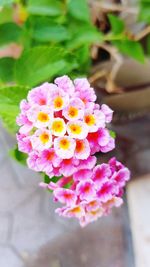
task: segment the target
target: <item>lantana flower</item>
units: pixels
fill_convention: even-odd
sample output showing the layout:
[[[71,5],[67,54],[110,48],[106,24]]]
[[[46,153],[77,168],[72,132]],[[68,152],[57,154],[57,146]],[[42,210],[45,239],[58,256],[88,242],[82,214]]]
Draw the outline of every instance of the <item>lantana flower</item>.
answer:
[[[115,146],[115,141],[106,125],[111,122],[113,114],[113,110],[105,104],[100,105],[95,103],[96,99],[96,94],[86,78],[80,78],[73,81],[65,75],[55,79],[54,83],[45,83],[37,87],[32,89],[28,92],[27,99],[23,99],[20,104],[20,113],[17,118],[16,121],[20,128],[17,134],[18,148],[20,151],[27,154],[27,164],[30,169],[48,176],[47,182],[41,182],[39,186],[53,191],[54,201],[60,202],[63,206],[55,210],[59,215],[70,218],[74,217],[78,219],[82,227],[102,216],[109,214],[113,206],[117,207],[122,204],[122,200],[123,188],[130,177],[130,172],[125,166],[114,158],[110,159],[108,163],[97,164],[95,153],[100,152],[105,153],[112,150]]]

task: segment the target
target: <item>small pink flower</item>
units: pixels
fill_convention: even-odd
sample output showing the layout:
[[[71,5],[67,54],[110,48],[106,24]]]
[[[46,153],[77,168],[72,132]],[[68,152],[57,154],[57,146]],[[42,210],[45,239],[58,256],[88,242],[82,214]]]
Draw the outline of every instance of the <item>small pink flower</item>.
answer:
[[[125,167],[121,169],[117,172],[115,172],[112,178],[114,180],[115,180],[117,185],[121,187],[123,187],[125,184],[130,178],[130,171],[126,168]]]
[[[36,105],[33,105],[27,112],[27,116],[29,120],[33,123],[34,127],[41,128],[46,127],[51,125],[53,120],[53,112],[51,108],[47,106],[44,105],[40,106]]]
[[[51,172],[53,169],[53,167],[57,167],[56,168],[60,166],[61,160],[55,153],[54,149],[52,147],[51,149],[47,149],[41,152],[40,157],[38,161],[38,164],[41,170],[47,172]]]
[[[97,219],[103,215],[104,211],[105,210],[101,207],[96,208],[98,209],[88,212],[85,213],[85,216],[81,217],[79,221],[82,228],[83,227],[84,227],[90,223],[97,220]]]
[[[74,122],[69,121],[67,124],[67,131],[70,137],[74,138],[79,139],[81,140],[86,138],[88,133],[88,129],[87,125],[83,122],[79,120],[77,121],[72,121]]]
[[[72,96],[75,90],[73,83],[70,78],[66,75],[59,77],[55,79],[55,83],[58,87],[62,89],[68,94],[71,96]]]
[[[103,202],[102,206],[104,210],[104,215],[109,215],[111,211],[112,208],[115,207],[119,207],[121,206],[123,202],[122,198],[113,196],[113,197],[104,203]]]
[[[97,132],[91,133],[88,134],[87,139],[90,145],[91,155],[92,155],[100,151],[100,146],[98,142],[99,135],[98,130]]]
[[[56,136],[64,136],[66,132],[66,126],[65,121],[61,118],[55,118],[54,120],[53,118],[52,124],[50,128],[52,132],[53,135]]]
[[[29,168],[33,170],[38,172],[41,171],[39,167],[37,162],[39,158],[39,155],[37,153],[33,152],[31,154],[30,152],[28,159],[27,160],[27,164]]]
[[[62,215],[64,216],[71,217],[82,218],[80,217],[84,216],[85,212],[84,207],[83,209],[82,205],[76,205],[69,207],[65,209],[64,208]]]
[[[86,201],[85,207],[88,213],[89,212],[94,211],[98,209],[101,205],[100,201],[98,201],[98,200],[93,198],[93,199],[87,202]]]
[[[60,167],[53,167],[53,168],[50,172],[50,170],[48,167],[45,171],[46,175],[50,176],[49,177],[49,178],[53,178],[54,176],[59,177],[61,177],[62,174],[60,172]]]
[[[54,143],[54,148],[56,153],[59,157],[63,159],[67,159],[72,158],[74,154],[75,148],[76,145],[75,140],[68,136],[63,136],[65,137],[61,137],[55,138]]]
[[[106,180],[107,182],[111,174],[111,171],[109,165],[104,163],[105,164],[98,165],[94,168],[93,173],[93,177],[92,175],[93,181],[97,184],[95,185],[99,186],[106,182]]]
[[[30,139],[30,137],[23,134],[18,134],[16,135],[18,143],[18,147],[19,151],[26,153],[30,153],[32,151],[32,147]]]
[[[115,157],[113,157],[109,160],[108,164],[109,164],[112,171],[113,172],[118,171],[123,168],[124,168],[124,166],[121,162],[117,161]]]
[[[115,144],[113,140],[111,140],[111,138],[107,129],[100,128],[97,132],[89,133],[87,137],[88,142],[89,141],[91,152],[91,154],[95,154],[96,152],[103,151],[101,152],[108,150],[108,151],[114,148],[114,144]]]
[[[100,149],[101,152],[106,153],[114,149],[115,147],[115,139],[111,137],[110,138],[108,144],[104,146],[101,146]]]
[[[61,89],[56,86],[54,87],[56,87],[54,91],[53,89],[50,93],[50,97],[51,101],[50,100],[51,105],[50,103],[51,107],[55,110],[53,111],[58,111],[63,110],[67,105],[68,107],[69,101],[69,95],[66,93]]]
[[[95,132],[100,128],[104,128],[105,126],[105,117],[103,112],[99,110],[86,110],[85,113],[84,117],[84,121],[88,127],[90,133],[91,132]]]
[[[71,206],[75,204],[77,199],[77,195],[76,197],[75,192],[69,189],[58,188],[54,190],[54,195],[57,200],[62,203],[68,205],[66,206]]]
[[[84,160],[80,160],[80,162],[78,166],[78,170],[83,169],[91,169],[92,170],[96,164],[97,158],[94,156],[89,156],[88,158]]]
[[[110,108],[108,108],[110,107],[105,104],[102,104],[101,109],[102,111],[105,115],[105,119],[106,123],[110,123],[112,119],[113,114],[113,110]]]
[[[79,163],[79,160],[78,160],[74,158],[69,158],[71,159],[66,159],[62,160],[60,167],[60,171],[62,174],[63,175],[67,177],[72,175],[77,171],[77,167]]]
[[[81,119],[83,118],[85,105],[84,104],[80,98],[72,98],[70,102],[69,101],[69,105],[63,110],[63,115],[67,120],[72,121],[76,120]]]
[[[42,85],[33,89],[30,92],[29,90],[28,96],[27,98],[30,103],[33,104],[44,105],[48,104],[48,94],[51,87],[49,83],[48,84],[47,82]]]
[[[33,127],[33,123],[32,122],[28,120],[27,116],[24,114],[20,114],[16,119],[16,123],[20,126],[21,126],[19,130],[19,133],[23,134],[27,134],[31,131]]]
[[[110,135],[108,130],[103,128],[102,128],[98,130],[98,140],[97,138],[98,144],[102,147],[103,147],[107,145],[108,145],[110,139]]]
[[[85,78],[81,78],[79,79],[75,79],[74,81],[76,93],[74,94],[81,99],[85,104],[86,105],[90,102],[94,102],[96,99],[96,95],[93,88],[91,88],[89,83],[87,79]]]
[[[89,141],[88,143],[87,139],[83,139],[85,140],[76,140],[75,156],[77,159],[83,159],[83,160],[88,158],[90,155],[90,150]]]
[[[77,193],[79,196],[81,200],[85,200],[90,201],[88,200],[93,200],[93,199],[96,195],[96,191],[94,185],[94,184],[91,180],[87,180],[85,181],[80,181],[78,184],[76,189]]]
[[[92,170],[86,169],[82,169],[78,170],[75,174],[74,172],[73,178],[75,181],[86,180],[91,178],[92,176],[92,172],[93,174]]]
[[[26,113],[29,109],[31,106],[24,98],[20,103],[20,108],[22,113],[25,114],[26,114]]]
[[[43,129],[39,129],[30,137],[32,138],[30,138],[33,149],[41,151],[45,149],[47,149],[51,147],[52,143],[52,136],[49,130]]]
[[[119,188],[115,187],[114,183],[110,182],[107,182],[103,184],[102,185],[98,191],[97,194],[98,199],[103,202],[107,202],[109,200],[113,197],[113,195],[118,193],[118,189]]]

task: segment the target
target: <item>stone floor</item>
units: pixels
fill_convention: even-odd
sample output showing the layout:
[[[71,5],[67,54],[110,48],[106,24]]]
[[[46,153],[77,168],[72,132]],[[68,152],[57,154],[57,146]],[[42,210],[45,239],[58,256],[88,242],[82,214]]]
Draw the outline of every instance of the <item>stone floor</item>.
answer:
[[[114,210],[112,214],[108,217],[103,218],[87,227],[82,230],[76,221],[59,218],[54,212],[55,206],[49,194],[38,187],[40,176],[15,162],[9,158],[8,153],[9,147],[13,146],[13,139],[0,127],[0,267],[91,267],[133,267],[132,245],[127,206],[124,204],[122,208]]]

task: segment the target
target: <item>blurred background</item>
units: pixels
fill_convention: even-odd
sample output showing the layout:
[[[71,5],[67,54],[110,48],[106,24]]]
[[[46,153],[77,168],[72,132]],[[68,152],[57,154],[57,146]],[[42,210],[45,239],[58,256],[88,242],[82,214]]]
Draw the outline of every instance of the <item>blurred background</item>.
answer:
[[[0,116],[1,120],[0,129],[0,267],[150,267],[150,142],[150,6],[150,0],[49,0],[0,0]],[[38,188],[38,184],[41,179],[40,175],[27,169],[25,164],[26,156],[17,150],[15,135],[17,131],[16,118],[19,111],[19,102],[27,96],[27,91],[45,81],[52,81],[55,77],[68,74],[71,78],[82,77],[88,77],[90,83],[95,88],[98,103],[107,103],[114,111],[114,119],[109,129],[116,131],[116,149],[110,153],[97,155],[100,162],[106,161],[113,155],[126,164],[132,173],[132,177],[126,188],[124,198],[124,204],[121,208],[113,210],[112,214],[85,228],[81,229],[76,221],[63,219],[54,214],[56,206],[52,201],[50,194]]]

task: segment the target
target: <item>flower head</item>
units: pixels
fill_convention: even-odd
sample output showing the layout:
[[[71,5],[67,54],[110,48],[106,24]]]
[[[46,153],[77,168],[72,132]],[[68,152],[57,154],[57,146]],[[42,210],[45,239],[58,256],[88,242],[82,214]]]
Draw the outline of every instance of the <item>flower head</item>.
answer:
[[[100,105],[95,103],[96,97],[95,91],[90,85],[87,79],[83,78],[75,79],[73,82],[67,75],[55,79],[54,83],[45,83],[29,91],[27,98],[21,101],[20,106],[20,113],[16,120],[20,128],[17,135],[18,149],[27,154],[27,164],[30,169],[46,174],[45,181],[40,183],[41,187],[53,191],[54,201],[60,202],[62,206],[55,211],[60,215],[69,218],[74,217],[78,219],[82,227],[91,222],[96,220],[103,215],[109,214],[113,206],[120,206],[122,203],[123,188],[130,177],[130,171],[121,163],[114,158],[107,163],[96,165],[96,157],[93,155],[97,152],[105,153],[115,148],[115,141],[107,128],[107,124],[112,120],[113,111],[105,104]]]

